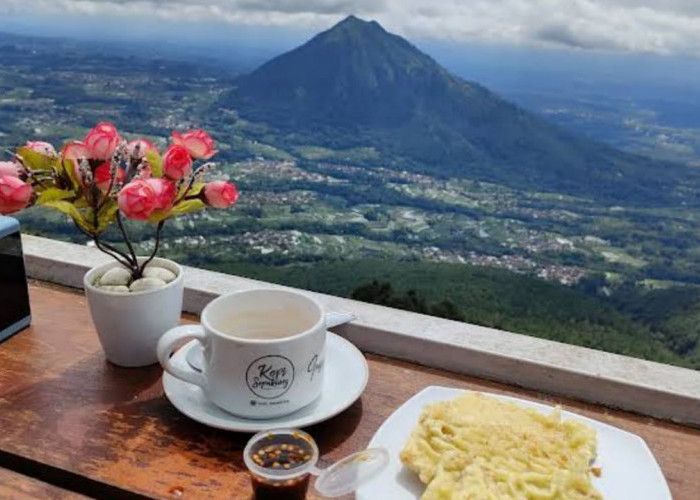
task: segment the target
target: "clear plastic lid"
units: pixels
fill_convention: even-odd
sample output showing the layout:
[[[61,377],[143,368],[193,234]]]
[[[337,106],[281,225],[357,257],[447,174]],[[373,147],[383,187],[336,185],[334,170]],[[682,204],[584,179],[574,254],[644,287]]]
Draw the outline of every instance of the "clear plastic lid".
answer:
[[[324,496],[332,498],[339,497],[351,493],[377,476],[389,464],[389,453],[383,448],[371,448],[348,456],[324,470],[311,471],[318,473],[314,488]]]

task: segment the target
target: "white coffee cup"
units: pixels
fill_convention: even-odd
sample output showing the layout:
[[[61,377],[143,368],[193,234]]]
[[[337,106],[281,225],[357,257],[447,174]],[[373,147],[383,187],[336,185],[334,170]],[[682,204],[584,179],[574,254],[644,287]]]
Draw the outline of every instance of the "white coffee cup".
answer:
[[[316,301],[304,295],[290,291],[274,289],[260,289],[233,293],[219,297],[208,304],[201,313],[201,325],[185,325],[171,329],[162,336],[158,344],[158,359],[165,370],[173,376],[201,387],[209,400],[226,411],[245,418],[274,418],[289,414],[311,403],[320,395],[323,383],[326,335],[326,320],[321,307]],[[186,364],[174,365],[169,358],[176,346],[189,339],[195,339],[203,345],[204,362],[200,373]]]

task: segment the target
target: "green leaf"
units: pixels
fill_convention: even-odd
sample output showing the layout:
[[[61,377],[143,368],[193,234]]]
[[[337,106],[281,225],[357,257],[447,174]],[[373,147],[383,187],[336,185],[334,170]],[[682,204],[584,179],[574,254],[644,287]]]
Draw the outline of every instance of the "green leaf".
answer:
[[[106,230],[109,226],[111,224],[116,221],[116,214],[119,209],[117,203],[113,201],[109,201],[100,211],[98,217],[98,223],[97,232],[100,233]]]
[[[203,182],[199,182],[194,184],[188,193],[188,196],[195,196],[199,195],[204,188],[206,184]]]
[[[187,200],[179,202],[169,210],[156,210],[150,215],[148,221],[152,223],[157,223],[169,218],[195,212],[206,208],[207,206],[204,202],[198,199],[194,199],[192,200]]]
[[[48,170],[55,166],[58,166],[58,157],[47,156],[37,152],[27,147],[21,147],[16,150],[16,155],[20,157],[26,166],[33,170]]]
[[[149,150],[146,155],[147,161],[151,169],[151,175],[154,177],[159,178],[163,177],[163,165],[162,158],[157,151]]]
[[[64,159],[62,163],[61,168],[64,174],[69,178],[71,182],[74,187],[79,189],[81,187],[74,168],[74,162],[78,163],[76,160],[72,160]]]
[[[43,205],[59,211],[71,217],[78,226],[91,234],[95,234],[95,229],[78,210],[75,205],[70,202],[62,200],[57,200],[44,203]]]
[[[72,203],[77,207],[75,208],[81,209],[88,208],[90,205],[87,199],[83,197],[81,197],[77,199]]]
[[[75,193],[71,191],[52,187],[45,190],[40,193],[37,199],[36,204],[41,205],[53,201],[63,200],[74,197]]]
[[[184,183],[180,188],[176,196],[176,199],[180,199],[185,197],[185,196],[189,197],[199,195],[205,186],[205,183],[201,182],[197,182],[191,186],[188,191],[189,183]]]
[[[169,218],[173,216],[172,210],[156,210],[149,216],[148,221],[152,223],[158,223]]]
[[[195,212],[203,209],[207,207],[207,206],[202,200],[198,199],[190,200],[183,201],[174,206],[171,210],[171,216],[177,216]]]

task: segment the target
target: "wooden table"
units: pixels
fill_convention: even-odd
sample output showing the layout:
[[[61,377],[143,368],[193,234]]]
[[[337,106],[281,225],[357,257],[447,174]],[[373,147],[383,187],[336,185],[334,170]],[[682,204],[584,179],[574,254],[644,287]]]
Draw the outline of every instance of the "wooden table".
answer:
[[[160,368],[122,369],[105,362],[87,312],[82,293],[41,284],[31,285],[33,326],[0,345],[0,466],[95,498],[122,498],[249,499],[250,484],[240,454],[249,436],[212,429],[188,419],[175,410],[163,395]],[[389,359],[368,355],[371,373],[369,385],[362,398],[341,415],[307,430],[317,439],[322,453],[321,466],[365,447],[383,420],[409,397],[427,385],[444,385],[489,391],[553,403],[638,434],[645,439],[657,457],[676,500],[697,500],[700,496],[700,430],[560,398],[549,397],[526,390]],[[0,498],[25,498],[15,482],[0,492]],[[48,493],[37,498],[54,498]]]
[[[35,500],[39,499],[52,500],[79,500],[88,498],[83,496],[43,482],[38,480],[0,467],[0,499]]]

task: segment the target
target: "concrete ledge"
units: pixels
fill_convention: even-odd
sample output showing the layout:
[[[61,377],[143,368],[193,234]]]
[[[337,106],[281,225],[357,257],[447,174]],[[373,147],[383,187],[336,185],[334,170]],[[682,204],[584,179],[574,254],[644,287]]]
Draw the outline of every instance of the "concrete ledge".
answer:
[[[478,326],[413,313],[301,290],[317,299],[330,311],[353,311],[359,320],[335,329],[364,351],[407,360],[423,365],[486,378],[515,385],[693,425],[700,426],[700,372]],[[82,276],[88,269],[110,259],[93,248],[32,236],[24,236],[23,241],[28,275],[32,278],[82,289]],[[218,295],[232,291],[263,287],[288,288],[263,282],[185,266],[185,311],[198,314],[208,302]]]

